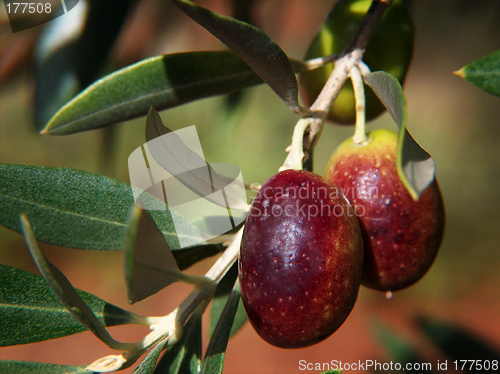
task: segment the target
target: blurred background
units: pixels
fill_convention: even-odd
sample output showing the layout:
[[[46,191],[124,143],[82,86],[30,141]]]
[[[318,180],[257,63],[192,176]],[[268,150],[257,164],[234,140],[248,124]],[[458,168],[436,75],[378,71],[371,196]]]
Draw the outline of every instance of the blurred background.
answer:
[[[371,360],[398,362],[415,354],[422,363],[448,360],[448,370],[452,360],[420,326],[419,321],[440,321],[458,326],[494,352],[500,352],[500,243],[500,99],[485,93],[452,73],[473,61],[500,48],[500,3],[495,0],[421,0],[412,2],[416,33],[415,55],[404,87],[407,96],[409,119],[408,127],[413,136],[434,158],[447,212],[446,234],[438,258],[427,275],[411,288],[397,292],[390,301],[381,293],[362,288],[355,309],[338,332],[321,344],[301,350],[284,350],[272,347],[259,338],[248,323],[229,341],[225,365],[225,373],[300,373],[299,360],[309,363],[352,362]],[[117,124],[111,128],[67,136],[40,136],[35,125],[35,88],[44,79],[34,60],[33,51],[44,25],[13,34],[7,23],[4,4],[0,0],[0,162],[67,167],[103,174],[128,182],[127,160],[130,153],[144,142],[144,118]],[[203,100],[160,113],[164,124],[172,130],[195,124],[208,162],[231,162],[239,166],[247,183],[262,183],[278,171],[286,156],[285,149],[290,143],[294,125],[298,119],[269,87],[262,85],[243,91],[232,110],[228,110],[228,97],[220,97]],[[166,0],[143,0],[131,3],[122,28],[109,54],[101,54],[101,75],[151,56],[181,51],[223,49],[223,45]],[[42,244],[43,250],[77,287],[93,293],[114,304],[144,315],[165,315],[174,309],[192,289],[188,286],[174,285],[133,306],[127,304],[120,253],[72,250]],[[335,0],[325,0],[204,0],[196,2],[222,14],[232,15],[234,9],[251,3],[249,19],[277,42],[290,57],[301,59]],[[26,346],[0,348],[0,359],[36,361],[84,365],[112,352],[88,332],[74,336]],[[0,226],[0,262],[36,272],[21,236]],[[314,172],[322,174],[331,153],[339,143],[353,134],[353,128],[328,124],[316,148]],[[119,327],[110,329],[113,336],[126,341],[139,340],[147,332],[142,328]],[[397,129],[389,115],[385,114],[368,125],[368,130],[383,127]],[[215,259],[208,259],[187,271],[194,274],[204,273]],[[407,347],[407,357],[393,347]],[[48,90],[43,93],[46,100],[52,93]],[[441,339],[446,333],[438,329]]]

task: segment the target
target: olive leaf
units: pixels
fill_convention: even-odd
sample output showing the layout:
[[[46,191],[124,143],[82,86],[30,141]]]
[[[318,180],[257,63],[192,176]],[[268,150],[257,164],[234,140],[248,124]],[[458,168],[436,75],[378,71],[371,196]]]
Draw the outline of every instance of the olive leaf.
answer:
[[[85,366],[77,366],[61,365],[46,363],[37,362],[19,361],[4,361],[0,360],[0,372],[3,374],[36,374],[40,373],[63,374],[89,374],[89,371],[85,370]]]
[[[474,360],[480,364],[488,362],[491,364],[495,361],[500,362],[500,351],[496,348],[486,343],[482,337],[476,335],[462,326],[445,321],[430,317],[419,317],[417,321],[420,328],[429,339],[447,356],[453,360]],[[470,362],[460,368],[466,373],[475,372],[482,372],[480,368],[472,367]],[[484,366],[485,371],[489,370]]]
[[[278,95],[289,107],[293,112],[300,112],[301,110],[298,100],[298,84],[292,67],[288,58],[281,48],[275,43],[263,32],[254,26],[227,16],[220,15],[186,0],[171,0],[190,17],[206,29],[225,44],[249,65]]]
[[[201,363],[202,341],[202,310],[195,310],[184,327],[182,339],[167,350],[159,362],[154,373],[157,374],[196,374],[200,373]]]
[[[64,274],[47,259],[40,249],[27,217],[24,213],[21,218],[22,231],[31,254],[38,268],[44,277],[51,289],[62,303],[75,318],[98,338],[110,347],[117,350],[127,350],[130,345],[118,342],[111,337],[101,322],[71,284]]]
[[[108,177],[72,169],[10,164],[0,164],[0,203],[2,210],[0,217],[0,225],[21,233],[20,216],[22,212],[28,214],[38,241],[71,248],[109,250],[121,250],[123,246],[123,239],[126,226],[126,221],[130,206],[135,203],[130,185]],[[165,209],[152,211],[151,215],[165,237],[171,249],[179,249],[179,237],[187,247],[203,243],[204,238],[199,229],[174,211]],[[150,205],[156,205],[158,200],[148,194],[143,194],[143,200]]]
[[[0,331],[0,346],[6,346],[24,344],[42,341],[61,337],[85,331],[87,329],[73,317],[51,290],[44,278],[38,275],[6,265],[0,264],[0,280],[3,290],[0,294],[0,315],[2,319],[2,327]],[[101,299],[89,293],[80,290],[76,290],[78,294],[90,308],[102,324],[106,326],[114,326],[128,324],[146,324],[142,318],[131,312],[127,311],[108,303]]]
[[[226,349],[239,303],[241,296],[238,280],[235,280],[233,288],[212,335],[202,364],[201,373],[222,373],[223,369]]]
[[[177,265],[176,261],[164,237],[147,211],[143,210],[137,206],[133,206],[130,213],[125,237],[124,252],[124,267],[128,298],[131,304],[144,299],[154,294],[173,283],[178,281],[198,284],[199,282],[210,283],[210,279],[204,277],[190,276],[182,273]]]
[[[403,91],[399,82],[395,77],[384,71],[377,71],[364,76],[365,83],[370,86],[385,106],[400,129],[398,141],[397,160],[397,168],[399,176],[406,188],[416,201],[422,193],[433,181],[435,177],[435,163],[431,156],[415,141],[406,128],[407,119],[406,100]]]
[[[236,262],[228,271],[217,286],[212,303],[210,315],[210,321],[209,334],[212,336],[219,320],[231,294],[234,285],[238,280],[238,265]],[[238,307],[234,319],[230,333],[231,336],[238,332],[248,319],[241,298],[240,298]]]
[[[483,90],[489,93],[500,97],[500,50],[496,51],[473,62],[454,73]]]
[[[159,110],[171,108],[200,99],[240,91],[245,88],[262,83],[262,79],[239,57],[231,51],[209,51],[207,52],[191,52],[163,55],[149,58],[112,73],[95,82],[60,109],[49,121],[42,133],[46,134],[63,135],[96,129],[115,123],[135,118],[147,114],[151,106]],[[296,72],[306,70],[306,65],[299,61],[291,61]]]

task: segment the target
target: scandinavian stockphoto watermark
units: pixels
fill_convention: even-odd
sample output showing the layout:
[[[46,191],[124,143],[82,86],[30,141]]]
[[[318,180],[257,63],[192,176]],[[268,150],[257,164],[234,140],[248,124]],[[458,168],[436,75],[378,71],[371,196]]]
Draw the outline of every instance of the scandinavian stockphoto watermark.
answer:
[[[18,0],[4,0],[4,3],[8,19],[13,32],[19,32],[42,24],[53,20],[64,15],[74,9],[79,2],[79,0],[39,0],[23,2]]]
[[[345,197],[349,202],[364,201],[372,201],[378,199],[378,187],[372,187],[368,188],[364,187],[357,188],[355,187],[344,189],[337,187],[330,187],[313,185],[305,182],[300,186],[272,187],[264,187],[260,189],[259,193],[253,201],[259,204],[253,204],[251,209],[249,215],[253,217],[275,217],[288,218],[295,217],[304,218],[309,221],[319,217],[325,217],[356,216],[361,217],[366,213],[365,208],[362,204],[342,204],[338,203],[334,205],[330,204],[331,201],[340,201]],[[305,203],[308,201],[315,201],[315,204]],[[285,201],[285,203],[276,203],[281,201]]]
[[[128,160],[129,173],[134,199],[137,205],[146,210],[169,210],[177,233],[184,233],[177,235],[180,247],[183,248],[201,243],[232,230],[244,221],[248,211],[248,207],[244,182],[239,168],[231,164],[206,163],[195,125],[178,130],[169,132],[149,141],[131,153]],[[193,235],[186,235],[186,220],[199,230]]]

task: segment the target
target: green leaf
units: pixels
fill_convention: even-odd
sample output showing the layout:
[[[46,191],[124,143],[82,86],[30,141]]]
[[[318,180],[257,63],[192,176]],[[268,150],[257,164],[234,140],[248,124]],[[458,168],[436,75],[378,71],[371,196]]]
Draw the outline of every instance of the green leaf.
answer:
[[[184,327],[183,335],[180,341],[168,349],[160,361],[154,373],[157,374],[196,374],[200,373],[201,363],[202,337],[202,311],[195,311],[190,318]]]
[[[211,338],[202,365],[201,374],[209,374],[222,373],[223,369],[226,349],[235,317],[239,304],[241,294],[240,292],[239,283],[236,279],[234,286]]]
[[[3,374],[38,374],[42,373],[59,374],[89,374],[89,372],[85,370],[85,366],[76,366],[60,365],[45,363],[34,362],[20,361],[0,361],[0,372]]]
[[[397,166],[398,173],[401,180],[413,198],[417,200],[422,193],[433,181],[435,177],[435,163],[431,156],[415,141],[406,128],[407,119],[406,100],[403,91],[399,82],[395,77],[384,71],[377,71],[369,74],[363,77],[366,84],[370,86],[387,109],[400,129],[398,143]]]
[[[298,84],[292,67],[288,58],[281,48],[259,29],[249,24],[230,17],[220,15],[186,0],[172,0],[176,5],[190,17],[210,32],[225,44],[247,63],[278,95],[289,107],[293,112],[300,112],[300,107],[298,101]]]
[[[22,229],[31,254],[38,268],[47,282],[50,288],[73,316],[103,342],[112,348],[118,350],[126,350],[130,348],[128,344],[117,342],[111,337],[100,320],[96,316],[61,271],[48,260],[41,251],[27,218],[24,214],[21,217]]]
[[[455,73],[481,89],[489,93],[500,97],[500,50],[481,58],[467,65]]]
[[[207,97],[235,92],[254,85],[262,83],[261,79],[247,64],[231,51],[218,51],[214,52],[189,52],[158,56],[147,59],[113,73],[94,83],[59,110],[44,128],[43,133],[62,135],[91,130],[147,114],[151,106],[159,110],[166,109]],[[295,60],[294,65],[297,72],[305,70],[305,65]]]
[[[77,321],[54,294],[50,289],[43,277],[9,266],[0,264],[0,283],[1,287],[0,296],[0,338],[1,346],[6,346],[38,342],[78,333],[86,330],[84,326]],[[110,304],[95,296],[77,289],[78,294],[90,308],[102,324],[106,326],[112,326],[128,324],[144,324],[139,316]]]
[[[236,261],[219,283],[217,286],[212,303],[210,317],[210,325],[209,334],[212,336],[219,320],[227,303],[235,283],[238,281],[238,265]],[[230,334],[232,337],[244,324],[248,318],[243,305],[241,298],[240,298],[238,307],[235,315]]]
[[[129,221],[125,238],[124,265],[128,297],[131,304],[144,299],[154,294],[173,283],[179,281],[192,284],[207,284],[212,282],[209,278],[187,275],[181,272],[171,251],[164,237],[147,211],[135,206],[131,210]]]
[[[128,211],[134,201],[131,186],[114,179],[86,172],[64,168],[56,168],[9,164],[0,164],[0,205],[2,209],[0,216],[0,225],[21,233],[19,218],[22,213],[27,213],[38,241],[71,248],[106,250],[122,250]],[[150,212],[153,218],[172,249],[179,248],[179,236],[186,243],[199,244],[203,237],[197,228],[174,211],[167,209]],[[144,194],[144,198],[153,205],[157,202],[151,195]]]

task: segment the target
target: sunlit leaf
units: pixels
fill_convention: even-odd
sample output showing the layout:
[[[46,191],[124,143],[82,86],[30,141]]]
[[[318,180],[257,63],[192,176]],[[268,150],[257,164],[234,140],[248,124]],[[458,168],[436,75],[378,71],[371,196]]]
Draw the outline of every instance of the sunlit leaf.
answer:
[[[188,52],[152,57],[115,72],[94,83],[59,110],[48,123],[43,133],[64,135],[99,128],[118,122],[146,115],[152,105],[158,110],[166,109],[207,97],[236,92],[248,87],[262,83],[261,79],[244,61],[231,51],[217,51],[213,52]],[[305,70],[305,64],[294,60],[293,64],[296,72]]]
[[[406,101],[403,91],[399,82],[395,77],[383,71],[377,71],[364,76],[365,83],[369,85],[386,107],[389,112],[400,129],[398,143],[397,166],[399,177],[411,195],[416,201],[423,192],[433,181],[435,176],[435,163],[431,156],[423,149],[417,143],[406,129],[407,118]]]
[[[195,311],[186,324],[184,330],[181,340],[167,350],[159,362],[154,374],[196,374],[200,373],[201,363],[202,337],[202,330],[201,311]]]
[[[211,337],[214,331],[231,294],[234,285],[238,280],[238,265],[236,262],[218,284],[212,303],[210,317],[210,326],[209,333]],[[238,307],[235,315],[230,334],[230,336],[234,335],[244,324],[248,320],[241,298],[240,298]]]
[[[128,211],[134,203],[131,187],[124,183],[108,177],[71,169],[9,164],[0,164],[0,204],[2,208],[0,216],[0,224],[10,229],[21,232],[19,220],[21,213],[27,213],[38,241],[72,248],[110,250],[122,250]],[[179,248],[179,236],[186,243],[199,244],[201,239],[199,230],[192,224],[173,211],[167,209],[150,212],[172,250]],[[151,195],[144,194],[144,199],[154,199]]]
[[[481,58],[467,65],[455,73],[476,86],[487,92],[496,96],[500,96],[500,50]]]
[[[22,229],[30,252],[38,268],[47,282],[50,288],[73,316],[97,337],[113,349],[126,349],[127,345],[116,341],[111,337],[100,320],[96,316],[61,271],[48,260],[41,251],[35,237],[26,215],[21,216]]]
[[[222,313],[216,326],[209,343],[202,365],[201,374],[210,373],[222,373],[223,369],[226,349],[230,335],[235,316],[239,305],[239,301],[241,297],[239,285],[239,281],[236,281]]]
[[[44,28],[38,42],[35,60],[36,71],[35,120],[37,129],[41,130],[58,109],[96,79],[103,64],[119,32],[133,0],[118,0],[98,1],[80,0],[77,5],[63,16],[47,24]],[[106,22],[101,21],[106,18]]]
[[[87,329],[73,317],[51,290],[44,278],[38,275],[9,266],[0,264],[0,283],[3,289],[0,293],[0,315],[1,319],[0,340],[2,346],[32,343],[69,335],[84,331]],[[106,326],[112,326],[135,323],[139,324],[143,323],[139,316],[110,304],[95,296],[77,289],[78,294],[90,308],[102,324]]]
[[[3,374],[39,374],[43,373],[60,374],[89,374],[89,372],[85,370],[85,366],[76,366],[60,365],[45,363],[36,362],[18,361],[0,361],[0,372]]]
[[[259,29],[249,24],[230,17],[220,15],[186,0],[172,0],[176,5],[195,21],[205,28],[225,44],[247,63],[285,102],[291,110],[296,112],[300,111],[298,100],[298,84],[292,67],[288,58],[281,48]]]

